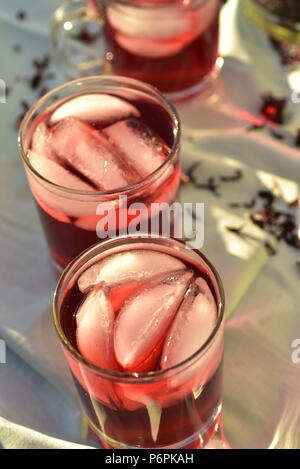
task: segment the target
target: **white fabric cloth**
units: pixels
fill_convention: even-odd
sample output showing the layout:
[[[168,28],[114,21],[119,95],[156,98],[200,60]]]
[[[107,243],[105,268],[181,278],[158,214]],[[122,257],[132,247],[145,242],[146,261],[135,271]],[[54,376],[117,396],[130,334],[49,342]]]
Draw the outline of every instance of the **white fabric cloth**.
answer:
[[[300,337],[299,291],[300,270],[296,268],[297,252],[283,244],[278,245],[278,256],[268,257],[262,243],[266,235],[246,221],[247,214],[229,208],[228,202],[249,200],[263,179],[280,184],[283,195],[290,199],[299,195],[300,171],[300,151],[270,136],[267,131],[247,131],[248,117],[242,110],[257,116],[261,92],[270,92],[287,97],[291,91],[275,54],[265,39],[242,14],[237,0],[230,0],[222,12],[221,50],[225,56],[225,63],[216,88],[210,95],[203,95],[178,106],[183,125],[183,165],[185,169],[193,162],[202,160],[199,178],[230,173],[237,167],[244,171],[241,181],[221,186],[222,197],[218,198],[206,191],[197,191],[189,185],[182,187],[182,202],[205,202],[205,242],[203,250],[215,265],[224,282],[227,299],[227,316],[224,379],[224,428],[227,439],[233,448],[300,448],[300,419],[299,408],[300,366],[292,363],[292,341]],[[0,0],[0,41],[1,77],[12,89],[5,104],[0,104],[0,135],[2,147],[0,165],[0,339],[5,340],[7,347],[6,364],[0,364],[0,448],[65,448],[100,447],[87,433],[73,385],[52,324],[51,313],[51,300],[56,281],[36,211],[17,150],[17,134],[14,123],[22,98],[32,104],[38,98],[19,77],[30,77],[32,73],[30,63],[33,58],[40,58],[50,51],[49,18],[61,1],[54,0],[37,3],[32,0],[8,2]],[[300,127],[300,108],[289,100],[285,131],[293,132]],[[242,239],[227,231],[226,226],[237,226],[245,222],[250,238]],[[22,21],[15,19],[18,10],[26,10],[28,16]],[[47,84],[52,88],[63,81],[58,75]],[[15,52],[14,44],[21,44],[23,51]]]

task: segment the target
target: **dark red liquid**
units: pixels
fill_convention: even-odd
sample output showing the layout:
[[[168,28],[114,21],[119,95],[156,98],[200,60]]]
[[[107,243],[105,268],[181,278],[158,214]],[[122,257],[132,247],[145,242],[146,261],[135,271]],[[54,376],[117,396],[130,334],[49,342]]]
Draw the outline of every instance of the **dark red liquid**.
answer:
[[[99,238],[96,232],[97,220],[95,203],[95,215],[90,217],[89,215],[85,221],[84,216],[79,218],[67,215],[68,213],[60,212],[54,209],[37,195],[33,188],[33,192],[36,201],[41,222],[43,226],[50,252],[59,271],[64,268],[69,264],[68,263],[87,248],[105,238],[106,237]],[[136,202],[144,203],[148,207],[153,202],[165,202],[172,204],[177,196],[179,186],[180,172],[180,164],[177,157],[169,164],[175,166],[169,177],[164,180],[160,188],[153,188],[149,185],[145,184],[145,188],[140,190],[134,195],[128,198],[128,206]],[[146,101],[134,101],[134,105],[140,112],[140,121],[151,129],[171,148],[174,142],[174,138],[172,125],[169,114],[160,106],[145,100]],[[51,126],[48,122],[50,117],[49,113],[45,112],[44,116],[40,116],[37,123],[45,122],[51,131]],[[121,228],[124,230],[124,226],[117,226],[116,235],[118,235]],[[97,129],[99,124],[96,122],[90,122]],[[99,196],[99,203],[103,201]],[[83,224],[84,226],[89,229],[83,229]],[[86,158],[90,158],[87,153]],[[86,227],[87,222],[90,226]],[[118,198],[118,192],[115,197]]]
[[[50,252],[57,266],[58,270],[65,268],[69,263],[73,259],[88,247],[91,246],[99,241],[96,231],[91,231],[79,228],[74,225],[71,220],[66,222],[60,221],[45,210],[37,203],[38,212],[44,230]]]
[[[217,363],[209,380],[195,390],[192,384],[184,383],[177,390],[172,389],[167,377],[161,381],[145,384],[142,393],[150,396],[148,408],[144,403],[131,406],[130,397],[140,388],[140,384],[127,384],[110,381],[95,377],[89,372],[84,372],[75,363],[69,352],[65,353],[71,369],[74,381],[90,423],[91,428],[106,448],[132,447],[151,448],[203,448],[216,432],[221,417],[222,359]],[[76,313],[83,300],[84,296],[75,284],[71,289],[67,290],[62,303],[60,318],[62,330],[72,346],[77,350],[76,333]],[[158,428],[148,419],[152,411],[154,415],[158,408],[157,404],[151,407],[151,398],[155,395],[156,403],[161,398],[159,410],[159,423]],[[208,275],[202,270],[200,274],[210,286],[213,291]],[[159,358],[155,369],[159,369]],[[196,267],[188,266],[189,270]]]
[[[191,40],[186,42],[185,37],[181,37],[185,45],[177,52],[170,52],[170,54],[162,57],[152,57],[147,54],[143,56],[142,52],[138,54],[129,49],[124,48],[118,40],[118,31],[107,21],[106,27],[105,31],[108,51],[113,54],[111,62],[114,73],[120,75],[127,76],[152,84],[165,93],[176,93],[191,88],[200,83],[203,79],[209,75],[215,65],[218,54],[219,16],[219,9],[217,8],[214,15],[209,21],[204,31],[195,37],[193,36]],[[164,28],[164,20],[161,20],[161,28]],[[191,30],[195,26],[191,22]]]
[[[104,440],[106,436],[129,447],[154,448],[166,448],[171,447],[189,449],[202,449],[216,433],[216,428],[220,422],[221,412],[221,403],[220,399],[222,388],[222,362],[211,379],[206,385],[200,395],[196,400],[192,393],[188,394],[174,405],[162,409],[158,439],[154,442],[152,437],[148,411],[145,407],[135,411],[131,411],[124,409],[114,409],[104,405],[98,400],[93,397],[92,402],[90,395],[73,375],[74,381],[89,420],[92,424],[91,428],[98,437],[105,448],[118,448],[118,446]],[[101,434],[98,415],[104,412],[107,417],[104,435]]]

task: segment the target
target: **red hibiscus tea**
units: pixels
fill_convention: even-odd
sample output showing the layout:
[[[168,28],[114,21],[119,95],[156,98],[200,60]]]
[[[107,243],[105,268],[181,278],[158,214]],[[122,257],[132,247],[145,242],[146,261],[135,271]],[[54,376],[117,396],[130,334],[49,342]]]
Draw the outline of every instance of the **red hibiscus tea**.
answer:
[[[217,67],[219,27],[220,0],[130,0],[126,1],[118,0],[87,0],[78,3],[71,1],[62,5],[54,16],[52,32],[54,46],[57,56],[57,62],[67,77],[92,75],[102,67],[101,73],[112,73],[137,79],[150,83],[173,99],[181,99],[205,88]]]
[[[114,73],[131,77],[145,81],[154,85],[164,92],[170,94],[186,91],[200,84],[209,76],[215,65],[218,53],[219,13],[220,0],[182,2],[177,0],[168,0],[166,1],[133,1],[126,5],[116,2],[110,2],[106,8],[106,19],[105,34],[107,45],[107,50],[111,53],[113,58],[111,62]]]
[[[121,237],[96,245],[74,261],[63,275],[58,285],[54,301],[54,322],[91,428],[105,448],[203,448],[216,433],[220,424],[222,404],[221,397],[222,375],[224,298],[221,282],[215,270],[199,252],[187,248],[183,243],[162,237]]]
[[[177,195],[180,177],[179,146],[179,124],[174,110],[157,91],[148,86],[130,79],[94,77],[70,83],[50,93],[35,105],[25,118],[20,133],[20,148],[31,190],[35,199],[51,253],[59,271],[81,252],[101,239],[125,232],[131,220],[127,208],[136,202],[143,203],[149,210],[145,216],[150,218],[150,204],[164,202],[171,205]],[[111,234],[102,219],[108,211],[115,217],[114,229]]]

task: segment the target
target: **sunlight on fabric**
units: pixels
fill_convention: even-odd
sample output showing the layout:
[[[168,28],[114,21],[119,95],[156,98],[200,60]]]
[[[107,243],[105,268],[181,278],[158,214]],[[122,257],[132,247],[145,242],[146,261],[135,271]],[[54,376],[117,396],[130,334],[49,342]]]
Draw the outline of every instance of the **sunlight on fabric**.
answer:
[[[287,203],[292,202],[298,198],[300,194],[299,186],[296,182],[280,177],[279,176],[262,171],[257,171],[257,175],[264,186],[273,192],[276,197],[282,197]]]
[[[225,245],[227,251],[232,255],[245,260],[249,260],[256,252],[262,241],[265,241],[267,235],[261,230],[251,223],[250,223],[245,219],[231,213],[217,206],[213,206],[211,210],[212,214],[216,221],[217,228]],[[233,228],[238,228],[243,226],[243,233],[246,235],[240,236],[228,230],[228,227]]]

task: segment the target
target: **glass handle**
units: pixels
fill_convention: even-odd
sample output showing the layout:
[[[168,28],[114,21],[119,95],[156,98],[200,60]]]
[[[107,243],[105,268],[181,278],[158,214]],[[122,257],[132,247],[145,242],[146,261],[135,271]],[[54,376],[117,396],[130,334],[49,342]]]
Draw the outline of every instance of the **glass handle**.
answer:
[[[111,74],[111,66],[108,58],[106,42],[104,32],[105,20],[104,9],[100,0],[68,0],[61,5],[55,12],[52,21],[51,34],[56,63],[58,69],[67,80],[89,75],[107,74]]]

